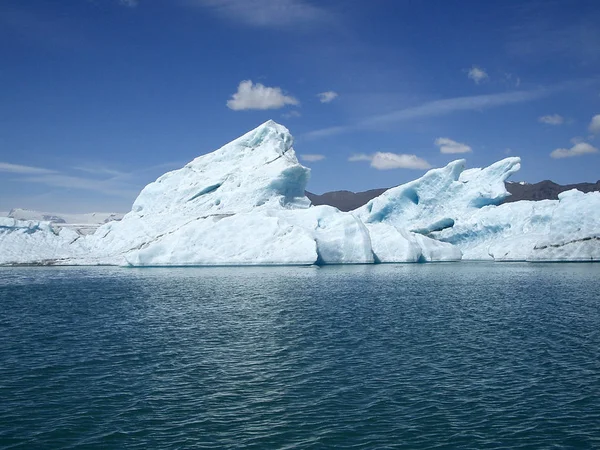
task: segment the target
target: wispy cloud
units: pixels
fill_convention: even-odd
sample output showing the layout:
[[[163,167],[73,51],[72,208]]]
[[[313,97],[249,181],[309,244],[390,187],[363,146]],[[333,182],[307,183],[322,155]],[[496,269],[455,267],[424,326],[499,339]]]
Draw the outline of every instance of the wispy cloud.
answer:
[[[427,102],[418,106],[402,109],[385,114],[377,115],[364,119],[354,124],[330,127],[312,131],[305,134],[305,138],[319,138],[336,135],[355,130],[372,128],[419,118],[440,116],[462,111],[473,111],[532,101],[549,95],[556,89],[540,89],[529,91],[518,91],[494,94],[451,98]]]
[[[388,152],[377,152],[373,154],[354,154],[349,157],[348,161],[353,162],[366,161],[370,162],[370,166],[378,170],[403,169],[410,169],[419,170],[428,169],[432,167],[427,161],[413,154],[399,154]]]
[[[434,143],[439,147],[441,153],[447,154],[451,154],[464,153],[472,152],[472,148],[466,144],[458,142],[448,138],[441,137],[436,139]]]
[[[186,4],[204,8],[214,14],[226,19],[242,23],[246,25],[255,27],[276,28],[288,30],[295,30],[294,25],[304,25],[328,21],[331,17],[327,11],[308,2],[301,0],[184,0]]]
[[[120,4],[127,7],[133,8],[138,6],[139,2],[138,0],[119,0],[119,4]]]
[[[550,125],[555,125],[553,126],[562,125],[564,122],[564,118],[558,114],[555,114],[551,115],[547,115],[539,117],[538,121],[545,124]]]
[[[311,131],[304,134],[303,136],[309,139],[314,139],[332,136],[342,134],[348,132],[353,128],[350,126],[343,125],[341,126],[337,126],[324,128],[317,130]]]
[[[0,162],[0,172],[8,172],[15,175],[7,181],[0,176],[0,181],[7,183],[21,183],[29,186],[36,184],[40,186],[42,194],[19,197],[12,194],[7,199],[0,186],[0,200],[11,204],[11,208],[15,206],[37,209],[48,209],[65,212],[100,210],[100,209],[126,211],[144,186],[155,179],[166,171],[183,167],[187,161],[169,161],[154,165],[142,167],[137,166],[133,169],[128,171],[115,169],[95,162],[82,162],[80,166],[72,167],[63,164],[65,171]]]
[[[303,160],[309,162],[316,162],[325,159],[325,155],[319,154],[301,154],[300,157]]]
[[[509,86],[512,87],[518,88],[521,84],[521,78],[511,73],[505,73],[504,76],[504,83]]]
[[[550,157],[557,159],[571,157],[580,156],[588,154],[597,153],[598,149],[589,144],[585,142],[580,142],[573,145],[570,149],[560,148],[555,150],[550,153]]]
[[[107,195],[133,199],[145,183],[149,182],[156,173],[182,166],[184,162],[169,162],[147,167],[138,168],[129,172],[112,169],[107,167],[90,165],[71,168],[75,170],[93,175],[89,177],[68,174],[50,169],[0,162],[0,172],[8,172],[21,176],[15,178],[12,182],[33,183],[59,188],[91,191]]]
[[[348,159],[349,162],[353,162],[366,161],[371,162],[373,158],[373,155],[368,155],[364,153],[360,153],[358,154],[352,154]]]
[[[299,111],[295,110],[292,110],[288,112],[282,114],[282,117],[288,119],[292,118],[296,118],[301,117],[301,113]]]
[[[4,162],[0,162],[0,172],[5,172],[19,174],[49,174],[56,173],[56,171],[44,168],[14,164]]]
[[[472,66],[468,71],[467,74],[468,78],[474,81],[476,83],[474,84],[479,84],[489,78],[489,77],[485,70],[481,68],[476,66]]]
[[[332,101],[337,97],[338,97],[338,93],[337,93],[333,91],[326,91],[328,92],[324,92],[317,94],[321,103],[328,103]]]
[[[590,132],[595,134],[600,133],[600,114],[593,116],[588,128]]]
[[[233,94],[231,99],[227,101],[227,106],[231,109],[236,111],[254,109],[261,110],[274,109],[278,109],[288,105],[298,105],[299,101],[295,98],[284,94],[281,88],[277,87],[267,87],[260,83],[253,84],[252,80],[245,80],[239,83],[237,92]]]
[[[585,142],[585,138],[584,138],[580,136],[576,136],[572,138],[571,137],[570,142],[574,145],[583,142]]]
[[[364,122],[365,124],[374,125],[390,123],[417,118],[426,117],[431,117],[449,114],[460,111],[479,110],[508,105],[522,103],[540,98],[549,94],[548,90],[541,89],[533,91],[521,91],[475,96],[459,97],[428,102],[416,107],[409,108],[386,114],[374,117]]]
[[[106,195],[126,197],[131,197],[136,194],[139,190],[120,182],[116,182],[112,180],[100,180],[66,175],[65,174],[50,174],[25,177],[19,180],[30,183],[40,183],[48,186],[80,190],[84,190],[98,192]]]
[[[114,176],[112,177],[126,176],[128,173],[102,166],[76,166],[71,169],[95,175],[104,176]]]

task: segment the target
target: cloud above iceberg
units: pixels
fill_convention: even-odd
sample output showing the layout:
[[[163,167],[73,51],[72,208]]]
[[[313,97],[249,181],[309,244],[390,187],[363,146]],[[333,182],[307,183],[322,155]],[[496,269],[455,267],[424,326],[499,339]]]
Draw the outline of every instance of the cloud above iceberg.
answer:
[[[600,114],[593,116],[588,128],[590,132],[596,134],[600,133]]]
[[[284,94],[281,88],[277,87],[267,87],[260,83],[255,84],[250,80],[245,80],[239,83],[237,92],[233,94],[231,99],[227,101],[227,106],[231,109],[236,111],[253,109],[257,110],[278,109],[288,105],[298,105],[299,101],[295,98]]]
[[[325,156],[321,154],[299,154],[300,158],[304,161],[311,162],[316,162],[325,159]]]
[[[455,141],[449,138],[440,137],[435,140],[435,145],[439,147],[441,153],[447,154],[451,154],[464,153],[472,152],[472,148],[466,144]]]
[[[441,116],[463,111],[474,111],[533,101],[550,95],[556,88],[554,89],[540,89],[528,91],[519,91],[473,96],[451,98],[427,102],[420,105],[368,117],[353,124],[335,126],[314,130],[304,134],[304,138],[314,139],[333,136],[358,130],[371,129],[387,125],[415,119]]]
[[[489,78],[488,74],[481,68],[476,66],[472,66],[468,71],[467,75],[469,79],[474,80],[475,84],[479,84]]]
[[[427,161],[413,154],[399,154],[388,152],[377,152],[373,154],[365,154],[363,153],[351,155],[348,159],[349,162],[353,162],[366,161],[370,162],[370,166],[378,170],[403,169],[410,169],[419,170],[428,169],[432,167]]]
[[[564,118],[558,114],[555,114],[551,115],[547,115],[539,117],[538,121],[545,124],[550,125],[555,125],[553,126],[562,125],[564,122]]]
[[[588,154],[597,153],[599,150],[588,143],[584,142],[580,142],[573,145],[570,149],[562,148],[556,149],[550,153],[550,157],[557,159],[579,156]]]
[[[338,93],[337,93],[333,91],[328,91],[317,94],[321,103],[328,103],[332,101],[337,97],[338,97]]]

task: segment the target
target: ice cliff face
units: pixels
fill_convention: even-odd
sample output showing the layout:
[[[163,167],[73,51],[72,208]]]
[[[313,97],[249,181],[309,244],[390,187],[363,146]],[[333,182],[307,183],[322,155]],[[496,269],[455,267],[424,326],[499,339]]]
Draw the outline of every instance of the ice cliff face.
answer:
[[[153,214],[179,214],[195,216],[200,212],[204,215],[226,215],[254,211],[258,208],[306,208],[311,204],[304,196],[304,188],[310,176],[310,170],[298,164],[293,147],[293,139],[287,128],[269,121],[259,127],[213,152],[196,158],[181,169],[169,172],[144,188],[134,203],[130,216],[145,216]]]
[[[181,169],[169,172],[144,188],[122,221],[104,224],[92,235],[86,236],[68,229],[59,229],[46,222],[0,220],[0,263],[109,264],[141,266],[285,264],[328,264],[396,262],[453,261],[462,259],[523,260],[600,260],[600,193],[585,194],[575,191],[563,193],[558,201],[518,202],[496,206],[508,195],[503,182],[521,166],[519,158],[508,158],[483,169],[464,170],[464,160],[454,161],[444,168],[431,170],[419,179],[389,190],[357,210],[347,213],[328,206],[312,206],[303,193],[311,172],[297,162],[293,147],[293,139],[287,128],[270,121],[217,150],[197,158]]]
[[[423,234],[453,226],[455,221],[473,211],[488,205],[496,205],[509,195],[504,186],[504,181],[520,168],[520,158],[507,158],[484,169],[476,169],[464,170],[465,160],[457,160],[440,169],[432,169],[419,179],[388,190],[353,212],[366,223],[387,223],[402,228],[407,228]]]
[[[144,188],[134,203],[131,211],[122,220],[102,226],[88,242],[92,247],[90,253],[98,257],[101,263],[112,262],[135,265],[269,264],[312,264],[317,258],[316,243],[302,228],[296,227],[277,216],[276,211],[306,210],[311,204],[303,195],[311,171],[298,163],[293,148],[293,138],[286,128],[269,120],[264,124],[215,151],[197,158],[182,168],[165,174]]]
[[[455,244],[463,250],[463,259],[476,260],[519,261],[600,261],[600,192],[592,192],[585,194],[576,190],[559,193],[559,200],[525,201],[504,204],[497,207],[484,207],[461,218],[453,227],[431,234],[436,238]]]

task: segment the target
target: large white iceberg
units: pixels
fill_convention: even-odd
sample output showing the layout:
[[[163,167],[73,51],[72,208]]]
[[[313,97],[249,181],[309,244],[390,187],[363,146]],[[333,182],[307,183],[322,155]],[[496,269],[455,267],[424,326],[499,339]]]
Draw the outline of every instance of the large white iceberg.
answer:
[[[198,157],[182,168],[165,174],[144,188],[123,220],[101,225],[94,234],[88,235],[66,228],[59,228],[47,222],[0,219],[0,264],[102,264],[144,266],[288,264],[334,264],[476,260],[600,260],[600,193],[583,194],[578,191],[563,193],[558,201],[500,203],[508,194],[503,182],[520,167],[520,158],[508,158],[483,169],[464,169],[464,160],[456,161],[441,169],[433,169],[417,180],[391,189],[353,212],[342,212],[331,206],[311,206],[304,193],[311,172],[296,160],[292,137],[287,128],[270,121],[211,153]]]

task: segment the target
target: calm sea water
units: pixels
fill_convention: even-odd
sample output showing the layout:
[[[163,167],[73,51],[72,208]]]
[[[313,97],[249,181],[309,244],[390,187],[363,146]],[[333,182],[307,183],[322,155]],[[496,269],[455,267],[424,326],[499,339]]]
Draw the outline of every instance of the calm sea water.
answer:
[[[354,266],[317,268],[204,268],[170,269],[72,268],[0,268],[0,447],[5,448],[375,448],[600,448],[600,264],[456,264]]]

